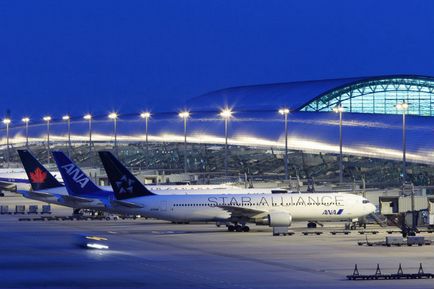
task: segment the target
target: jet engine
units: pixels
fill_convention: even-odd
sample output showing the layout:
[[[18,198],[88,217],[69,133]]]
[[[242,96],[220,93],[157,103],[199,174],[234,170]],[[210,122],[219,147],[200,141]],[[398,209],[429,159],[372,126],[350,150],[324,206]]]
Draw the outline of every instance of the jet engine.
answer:
[[[291,225],[292,221],[292,216],[289,214],[285,212],[271,212],[268,216],[268,225],[271,227],[288,227]]]

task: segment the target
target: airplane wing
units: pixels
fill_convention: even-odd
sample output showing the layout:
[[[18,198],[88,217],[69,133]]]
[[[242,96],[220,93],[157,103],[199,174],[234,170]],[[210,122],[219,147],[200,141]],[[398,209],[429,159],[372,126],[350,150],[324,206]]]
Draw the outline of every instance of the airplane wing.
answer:
[[[50,198],[54,197],[54,195],[49,193],[34,191],[29,191],[19,190],[18,192],[24,195],[24,194],[31,197],[42,198],[42,199],[46,198]]]
[[[58,201],[70,205],[74,205],[82,207],[82,206],[87,207],[87,206],[92,207],[105,207],[104,203],[99,200],[100,199],[91,198],[87,198],[74,196],[68,195],[64,195],[60,197]]]
[[[112,200],[111,203],[113,206],[129,208],[137,208],[135,209],[143,208],[143,205],[138,204],[130,202],[123,201],[119,200]]]
[[[261,218],[265,217],[268,213],[267,211],[249,208],[232,206],[228,205],[221,205],[217,207],[219,207],[231,213],[232,217],[237,218],[245,218],[254,219]]]

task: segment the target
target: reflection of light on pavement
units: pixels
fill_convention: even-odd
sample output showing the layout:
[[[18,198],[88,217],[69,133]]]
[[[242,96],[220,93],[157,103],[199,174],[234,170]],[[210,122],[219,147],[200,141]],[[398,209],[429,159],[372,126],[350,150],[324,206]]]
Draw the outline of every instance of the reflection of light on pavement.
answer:
[[[99,260],[101,260],[108,257],[117,256],[121,256],[119,255],[126,256],[133,256],[134,254],[128,252],[115,250],[110,250],[112,249],[107,250],[89,249],[87,249],[86,252],[87,255],[92,258]]]
[[[109,246],[105,245],[103,245],[95,243],[89,243],[85,246],[87,246],[87,248],[94,249],[100,249],[98,250],[105,249],[109,249]]]

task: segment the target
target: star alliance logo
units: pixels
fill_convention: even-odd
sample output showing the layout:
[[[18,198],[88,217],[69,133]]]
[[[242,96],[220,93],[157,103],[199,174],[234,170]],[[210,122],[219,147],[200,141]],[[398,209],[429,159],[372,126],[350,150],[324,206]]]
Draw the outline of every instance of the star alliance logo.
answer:
[[[119,181],[116,181],[116,185],[120,194],[131,193],[133,192],[133,185],[135,181],[130,179],[128,179],[124,174]]]

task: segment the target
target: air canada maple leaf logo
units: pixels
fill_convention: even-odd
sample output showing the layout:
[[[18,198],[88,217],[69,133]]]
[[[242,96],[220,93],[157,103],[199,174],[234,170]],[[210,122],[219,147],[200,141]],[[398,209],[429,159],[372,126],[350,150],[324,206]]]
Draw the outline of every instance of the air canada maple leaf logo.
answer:
[[[39,167],[37,168],[36,168],[34,172],[30,172],[30,177],[32,182],[35,183],[42,183],[46,180],[47,174],[48,173],[43,172]]]

